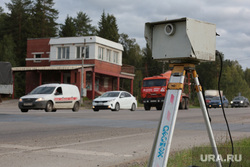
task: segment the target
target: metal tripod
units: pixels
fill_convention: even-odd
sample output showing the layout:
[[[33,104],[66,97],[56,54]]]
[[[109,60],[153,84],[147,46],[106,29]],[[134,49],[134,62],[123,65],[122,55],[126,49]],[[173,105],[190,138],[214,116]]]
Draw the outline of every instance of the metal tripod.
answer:
[[[186,72],[190,70],[193,74],[193,77],[195,82],[196,90],[203,115],[207,130],[210,142],[213,149],[213,152],[216,158],[216,166],[221,167],[221,161],[219,158],[218,152],[213,134],[211,126],[207,112],[204,100],[202,93],[202,88],[199,82],[197,73],[196,72],[194,64],[171,64],[170,67],[173,67],[172,73],[168,85],[168,90],[166,94],[162,111],[161,118],[159,123],[158,128],[154,141],[148,165],[148,167],[166,167],[167,165],[170,149],[172,139],[175,125],[180,101],[181,95],[184,85],[184,81]]]

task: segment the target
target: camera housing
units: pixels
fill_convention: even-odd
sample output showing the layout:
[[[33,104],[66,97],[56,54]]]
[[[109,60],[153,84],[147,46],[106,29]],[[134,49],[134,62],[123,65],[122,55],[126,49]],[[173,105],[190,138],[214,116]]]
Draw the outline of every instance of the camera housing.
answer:
[[[216,28],[215,24],[204,22],[189,18],[181,18],[179,19],[170,20],[155,22],[151,22],[145,23],[145,30],[144,35],[149,47],[152,51],[152,57],[155,59],[164,61],[169,60],[176,60],[179,62],[192,62],[211,61],[215,61],[216,36]]]

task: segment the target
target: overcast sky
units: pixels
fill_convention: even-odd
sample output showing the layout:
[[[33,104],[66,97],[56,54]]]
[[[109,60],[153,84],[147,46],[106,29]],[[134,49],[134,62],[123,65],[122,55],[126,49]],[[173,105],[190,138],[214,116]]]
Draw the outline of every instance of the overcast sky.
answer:
[[[119,30],[119,33],[124,33],[128,34],[130,38],[135,38],[137,42],[141,47],[145,47],[146,43],[144,37],[144,26],[145,22],[152,22],[156,21],[186,17],[192,18],[216,24],[216,31],[221,36],[216,38],[216,49],[224,53],[226,59],[234,60],[238,60],[244,69],[246,68],[250,68],[250,0],[191,0],[187,1],[183,0],[107,0],[54,0],[55,3],[54,8],[59,11],[59,17],[57,21],[59,23],[64,23],[67,16],[76,17],[77,12],[81,11],[87,14],[92,21],[92,25],[97,26],[103,10],[107,13],[112,14],[116,17]],[[9,3],[11,0],[0,0],[0,6],[4,8],[6,13],[7,11],[4,3]]]

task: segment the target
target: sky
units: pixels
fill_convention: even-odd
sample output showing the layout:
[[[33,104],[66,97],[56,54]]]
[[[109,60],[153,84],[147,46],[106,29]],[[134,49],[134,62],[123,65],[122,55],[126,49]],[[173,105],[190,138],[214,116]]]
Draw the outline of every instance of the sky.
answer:
[[[146,22],[151,22],[181,18],[186,17],[212,23],[216,25],[216,31],[220,36],[216,38],[216,49],[224,54],[225,59],[236,60],[239,62],[243,69],[250,68],[250,0],[191,0],[187,1],[183,0],[110,0],[54,0],[54,8],[58,10],[59,12],[57,23],[64,23],[67,16],[76,17],[77,12],[81,11],[89,16],[92,21],[91,24],[97,27],[104,10],[106,14],[112,14],[116,17],[119,30],[119,33],[123,33],[128,34],[130,38],[135,38],[137,43],[143,48],[146,46],[146,42],[144,38],[144,26]],[[8,12],[4,3],[12,2],[9,0],[0,0],[0,6],[4,8],[4,12]]]

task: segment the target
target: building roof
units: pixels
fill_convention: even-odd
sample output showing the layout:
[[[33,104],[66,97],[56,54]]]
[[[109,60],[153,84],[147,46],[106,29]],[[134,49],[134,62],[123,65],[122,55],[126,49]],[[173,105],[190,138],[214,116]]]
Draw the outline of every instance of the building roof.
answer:
[[[54,45],[69,44],[83,44],[84,42],[84,40],[86,40],[86,44],[91,43],[96,43],[107,46],[113,48],[123,51],[123,46],[119,43],[114,42],[97,36],[86,36],[82,37],[65,37],[55,38],[51,38],[49,42],[50,45]]]

